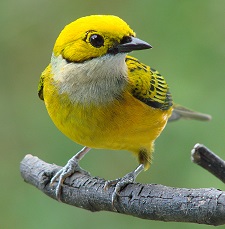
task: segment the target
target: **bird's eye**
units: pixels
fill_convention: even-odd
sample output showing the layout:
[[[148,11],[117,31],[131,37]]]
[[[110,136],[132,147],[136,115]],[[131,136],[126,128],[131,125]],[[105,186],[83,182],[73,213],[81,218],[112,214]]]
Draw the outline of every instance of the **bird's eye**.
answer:
[[[103,37],[97,34],[94,34],[90,36],[89,40],[92,46],[97,47],[95,48],[100,48],[102,45],[103,47],[104,41]]]

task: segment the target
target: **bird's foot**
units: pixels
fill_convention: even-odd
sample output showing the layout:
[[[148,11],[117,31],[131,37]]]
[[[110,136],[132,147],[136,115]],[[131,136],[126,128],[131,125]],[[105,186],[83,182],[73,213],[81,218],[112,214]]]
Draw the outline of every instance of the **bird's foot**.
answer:
[[[141,163],[135,170],[125,175],[124,177],[113,180],[106,181],[104,187],[105,190],[107,190],[110,186],[115,185],[116,185],[114,190],[112,194],[112,198],[111,199],[113,208],[114,208],[114,204],[117,197],[118,196],[120,196],[120,191],[127,185],[135,182],[136,178],[141,171],[143,171],[144,167],[143,163],[142,165]]]
[[[58,182],[56,188],[55,192],[56,194],[56,198],[59,200],[57,201],[61,201],[61,192],[63,183],[67,177],[68,177],[77,172],[86,175],[90,175],[89,172],[86,171],[79,166],[79,161],[84,155],[86,153],[91,149],[86,147],[83,149],[70,159],[65,166],[56,173],[52,178],[50,182],[50,186],[52,186],[56,181]]]

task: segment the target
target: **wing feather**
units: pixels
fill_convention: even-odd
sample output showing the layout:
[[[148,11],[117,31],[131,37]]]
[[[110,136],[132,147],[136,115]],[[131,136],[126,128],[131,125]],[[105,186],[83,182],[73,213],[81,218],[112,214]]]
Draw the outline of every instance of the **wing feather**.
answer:
[[[48,65],[42,73],[40,77],[40,80],[38,86],[38,95],[41,100],[44,100],[43,90],[44,86],[44,80],[50,73],[50,65]]]
[[[161,109],[162,110],[167,110],[173,105],[172,98],[171,94],[170,94],[168,86],[164,78],[159,72],[152,68],[141,63],[135,58],[128,56],[127,55],[126,62],[126,63],[128,67],[128,75],[131,85],[131,92],[133,95],[135,97],[146,104],[152,107]]]

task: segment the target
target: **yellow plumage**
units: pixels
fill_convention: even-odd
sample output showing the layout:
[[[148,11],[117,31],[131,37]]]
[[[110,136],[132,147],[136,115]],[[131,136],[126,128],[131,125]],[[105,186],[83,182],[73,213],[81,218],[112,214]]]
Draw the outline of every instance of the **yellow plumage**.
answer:
[[[51,68],[50,64],[43,74],[44,78],[44,86],[43,91],[45,104],[50,116],[55,124],[64,134],[77,143],[93,148],[114,149],[124,149],[132,152],[139,157],[139,152],[146,152],[143,159],[143,155],[140,155],[140,163],[144,163],[148,169],[154,140],[159,136],[172,112],[172,108],[165,110],[157,109],[148,105],[133,96],[134,93],[138,94],[143,93],[143,99],[147,99],[153,94],[152,98],[153,102],[156,95],[156,91],[150,92],[150,82],[153,76],[148,69],[142,71],[138,68],[133,71],[129,72],[127,86],[120,96],[122,98],[116,98],[112,101],[106,104],[85,104],[73,103],[66,93],[60,94],[56,82],[52,79]],[[142,65],[133,58],[129,58],[127,62],[131,65]],[[162,101],[157,97],[156,101],[163,104],[166,96],[162,94]],[[128,65],[128,69],[132,70],[133,68]]]
[[[84,17],[79,19],[66,26],[59,36],[54,47],[51,62],[42,74],[39,87],[39,97],[44,100],[46,107],[51,118],[57,127],[67,136],[74,141],[89,148],[109,149],[113,149],[117,150],[122,149],[127,150],[136,155],[141,165],[148,170],[150,163],[155,139],[160,135],[172,113],[173,105],[168,86],[164,78],[155,70],[141,63],[136,59],[126,54],[130,51],[151,48],[151,46],[145,42],[135,38],[135,34],[123,20],[114,16],[108,16],[92,15],[94,16]],[[71,174],[65,174],[65,171],[61,171],[53,179],[52,184],[62,173],[58,187],[58,192],[65,177]]]

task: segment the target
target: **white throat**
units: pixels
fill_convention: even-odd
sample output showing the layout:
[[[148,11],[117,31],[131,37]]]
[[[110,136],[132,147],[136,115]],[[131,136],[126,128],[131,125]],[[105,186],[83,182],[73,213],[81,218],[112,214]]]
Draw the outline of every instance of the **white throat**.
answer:
[[[127,66],[125,62],[125,58],[126,54],[108,55],[86,61],[82,63],[69,63],[61,56],[55,57],[53,53],[51,61],[53,78],[61,94],[66,93],[70,98],[72,102],[84,104],[105,104],[119,98],[124,90],[127,84]]]

